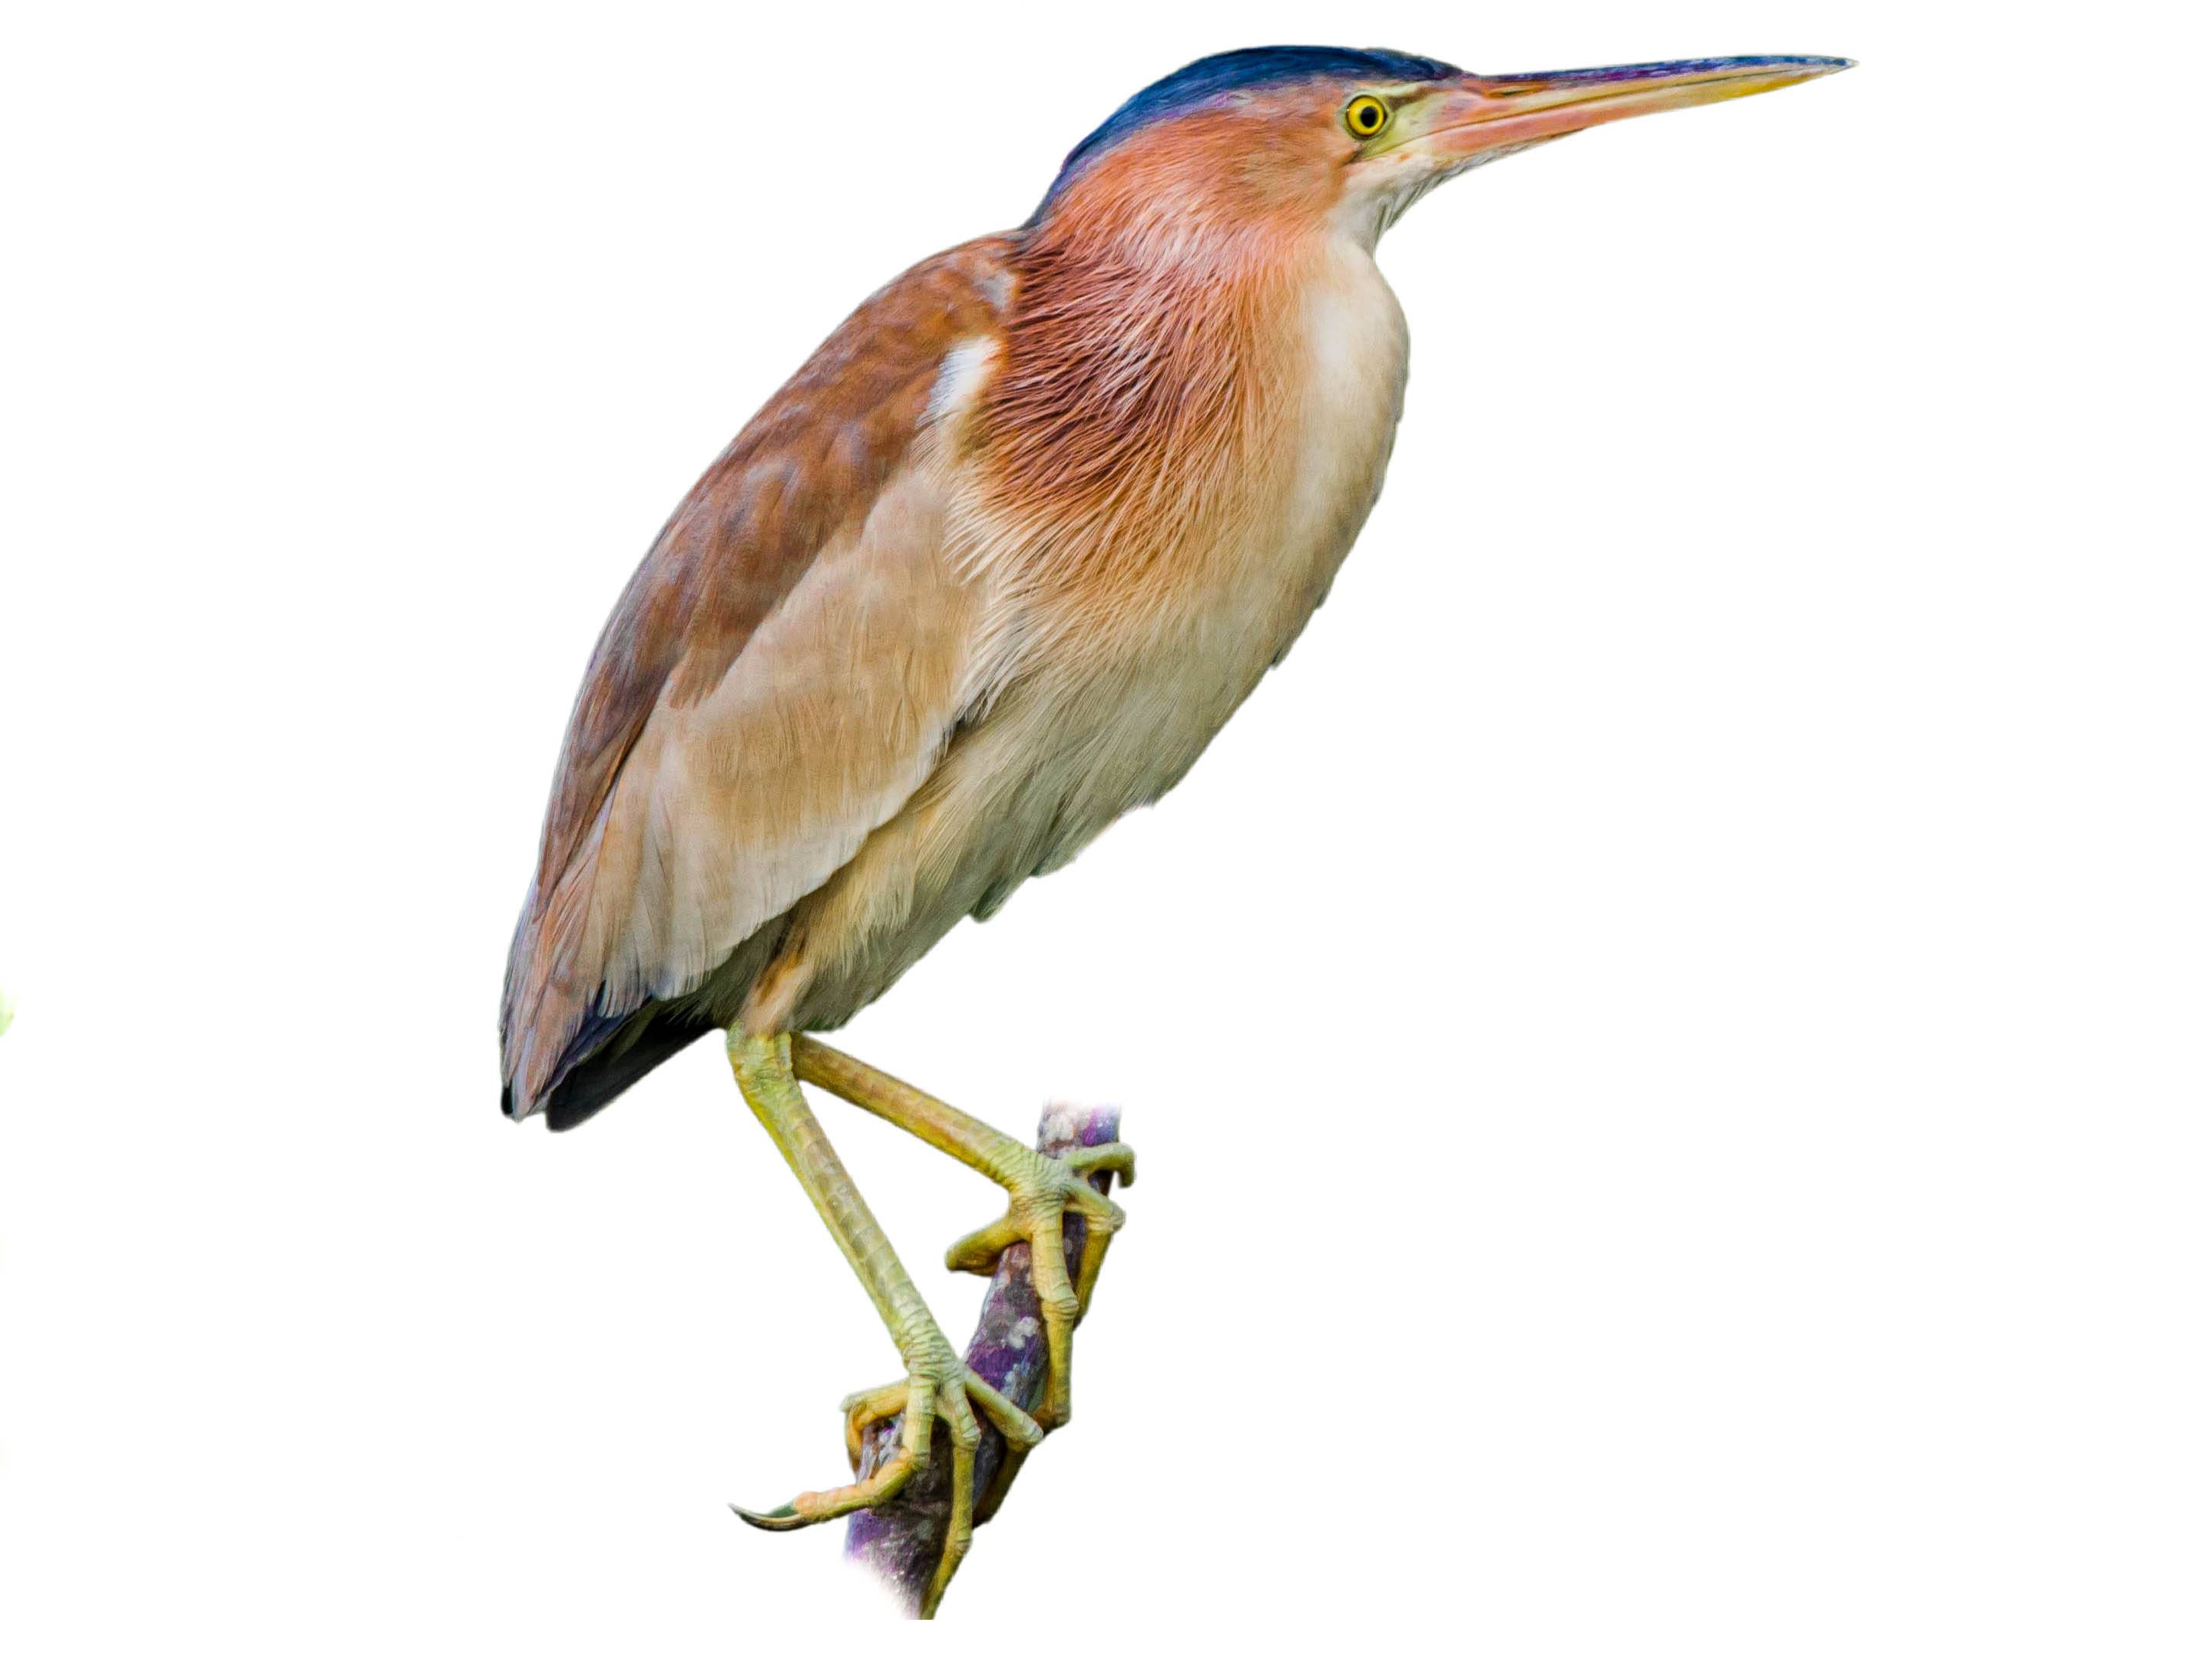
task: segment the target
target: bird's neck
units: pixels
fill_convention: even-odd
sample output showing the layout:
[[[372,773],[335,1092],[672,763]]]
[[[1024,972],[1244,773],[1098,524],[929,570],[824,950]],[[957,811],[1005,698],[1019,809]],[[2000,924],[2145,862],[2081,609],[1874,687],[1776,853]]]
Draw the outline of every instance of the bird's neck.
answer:
[[[1326,261],[1320,239],[1266,223],[1235,224],[1140,211],[1106,222],[1034,226],[1018,252],[1016,299],[984,425],[994,471],[1006,491],[1072,517],[1187,510],[1239,479],[1257,485],[1256,458],[1272,453],[1303,362],[1302,296]]]

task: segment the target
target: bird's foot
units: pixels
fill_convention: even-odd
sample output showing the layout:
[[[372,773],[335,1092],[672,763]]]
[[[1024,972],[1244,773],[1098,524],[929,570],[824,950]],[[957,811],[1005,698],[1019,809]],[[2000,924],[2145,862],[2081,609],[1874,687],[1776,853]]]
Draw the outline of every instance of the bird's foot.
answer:
[[[788,1531],[826,1522],[888,1501],[929,1467],[934,1425],[941,1418],[946,1424],[952,1448],[952,1516],[942,1554],[923,1605],[925,1614],[933,1611],[972,1538],[975,1453],[981,1440],[978,1410],[1005,1436],[1010,1449],[1024,1454],[1041,1442],[1044,1433],[1035,1420],[969,1369],[933,1322],[904,1351],[908,1373],[904,1381],[856,1394],[843,1401],[848,1458],[857,1475],[866,1433],[876,1423],[904,1413],[900,1445],[889,1459],[866,1477],[833,1489],[804,1492],[776,1509],[755,1512],[732,1504],[732,1510],[749,1523],[766,1530]]]
[[[1092,1187],[1091,1177],[1102,1170],[1118,1176],[1125,1186],[1134,1182],[1134,1150],[1115,1141],[1076,1149],[1057,1158],[1016,1146],[1012,1174],[1001,1178],[1009,1193],[1009,1207],[1002,1218],[957,1241],[946,1252],[946,1266],[952,1270],[991,1274],[1005,1250],[1018,1242],[1030,1245],[1031,1273],[1047,1340],[1048,1384],[1037,1421],[1048,1428],[1065,1425],[1071,1414],[1072,1331],[1085,1310],[1109,1242],[1125,1220],[1123,1211]],[[1081,1254],[1073,1281],[1067,1269],[1063,1231],[1064,1218],[1072,1212],[1085,1224]]]

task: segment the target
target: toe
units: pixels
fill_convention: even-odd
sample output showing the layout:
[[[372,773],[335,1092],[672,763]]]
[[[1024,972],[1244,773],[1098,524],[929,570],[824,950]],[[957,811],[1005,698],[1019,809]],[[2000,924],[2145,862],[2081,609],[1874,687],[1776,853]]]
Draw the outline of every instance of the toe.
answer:
[[[1006,1216],[956,1241],[947,1250],[945,1262],[949,1270],[988,1275],[995,1271],[997,1261],[1006,1249],[1026,1236],[1011,1211]]]
[[[1117,1176],[1124,1186],[1133,1185],[1136,1170],[1134,1149],[1123,1143],[1114,1140],[1094,1146],[1078,1147],[1063,1155],[1062,1161],[1067,1168],[1079,1175],[1087,1175],[1103,1170]]]
[[[1024,1451],[1035,1448],[1044,1438],[1044,1431],[1036,1420],[993,1386],[971,1370],[967,1373],[964,1384],[966,1393],[1013,1448]]]

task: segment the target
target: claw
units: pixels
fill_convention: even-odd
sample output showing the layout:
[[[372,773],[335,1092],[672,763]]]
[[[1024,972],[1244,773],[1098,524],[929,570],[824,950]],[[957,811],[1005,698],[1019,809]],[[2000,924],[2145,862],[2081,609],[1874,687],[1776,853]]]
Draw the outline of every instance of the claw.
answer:
[[[748,1524],[763,1530],[776,1532],[797,1530],[809,1524],[791,1504],[787,1504],[768,1511],[752,1511],[732,1503],[729,1506],[734,1514]]]

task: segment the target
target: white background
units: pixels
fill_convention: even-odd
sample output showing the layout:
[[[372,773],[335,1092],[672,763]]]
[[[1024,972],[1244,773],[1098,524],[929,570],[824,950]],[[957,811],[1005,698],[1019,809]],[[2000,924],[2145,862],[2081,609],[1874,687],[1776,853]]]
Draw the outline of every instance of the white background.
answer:
[[[917,257],[1024,216],[1068,147],[1133,88],[1204,52],[1270,39],[1389,43],[1498,70],[1757,50],[1850,53],[1858,71],[1777,95],[1607,130],[1476,174],[1422,204],[1382,251],[1414,328],[1414,376],[1390,487],[1325,611],[1179,792],[937,952],[848,1031],[848,1047],[1023,1133],[1045,1095],[1123,1102],[1145,1175],[1079,1347],[1078,1421],[1036,1459],[947,1604],[1077,1648],[1153,1631],[1378,1638],[1494,1654],[2202,1653],[2211,1640],[2207,1071],[2212,972],[2204,466],[2202,36],[2131,27],[2124,10],[1844,4],[1175,5],[845,8],[52,8],[11,24],[0,93],[6,474],[0,538],[0,980],[19,1012],[0,1046],[0,1650],[726,1655],[876,1617],[830,1530],[772,1540],[726,1513],[842,1477],[836,1400],[896,1370],[865,1299],[704,1043],[571,1137],[501,1120],[492,1026],[503,955],[573,686],[617,589],[696,471],[854,301]],[[826,1121],[949,1327],[963,1332],[981,1284],[939,1271],[944,1243],[998,1211],[988,1185],[834,1103]]]

